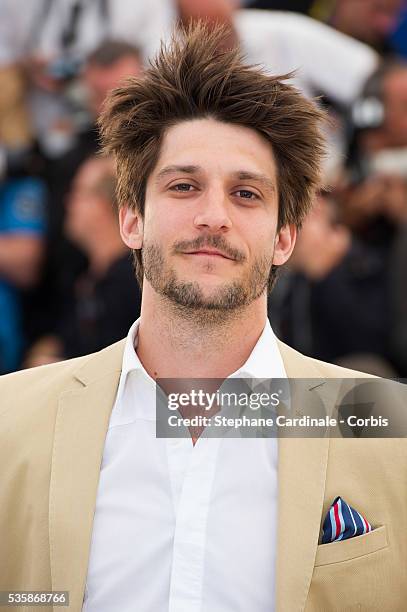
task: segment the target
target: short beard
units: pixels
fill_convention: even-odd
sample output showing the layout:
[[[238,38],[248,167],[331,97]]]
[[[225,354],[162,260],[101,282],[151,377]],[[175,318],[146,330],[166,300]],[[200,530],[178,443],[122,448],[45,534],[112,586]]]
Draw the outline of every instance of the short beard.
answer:
[[[162,249],[156,244],[144,245],[142,252],[142,263],[145,277],[157,293],[168,301],[176,312],[189,320],[198,319],[201,326],[224,322],[234,317],[264,293],[271,284],[270,275],[275,276],[276,270],[272,264],[273,253],[269,258],[265,257],[257,259],[244,279],[230,281],[217,288],[209,297],[205,296],[198,282],[182,281],[177,279],[175,271],[166,267]],[[240,261],[244,260],[242,255]]]

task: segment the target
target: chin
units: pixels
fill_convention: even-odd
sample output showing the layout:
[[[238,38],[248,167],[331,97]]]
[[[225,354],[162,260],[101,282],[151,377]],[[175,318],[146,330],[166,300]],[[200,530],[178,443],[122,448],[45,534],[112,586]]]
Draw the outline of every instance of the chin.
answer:
[[[218,282],[208,282],[197,280],[191,280],[191,282],[198,287],[204,299],[209,299],[213,297],[218,294],[220,290],[224,289],[224,290],[232,284],[232,281],[227,282],[219,280]]]

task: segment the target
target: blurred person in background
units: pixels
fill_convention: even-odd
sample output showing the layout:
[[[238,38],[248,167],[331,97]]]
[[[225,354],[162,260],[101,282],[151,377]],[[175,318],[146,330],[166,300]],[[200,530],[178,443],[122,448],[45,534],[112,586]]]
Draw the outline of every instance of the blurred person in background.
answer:
[[[142,72],[142,56],[140,50],[127,42],[107,40],[90,54],[81,73],[81,87],[85,95],[88,120],[83,126],[70,149],[58,159],[48,161],[46,169],[46,177],[49,190],[47,254],[40,286],[26,298],[26,311],[30,313],[30,324],[26,331],[31,342],[37,341],[42,335],[53,333],[62,309],[72,294],[75,281],[88,265],[86,254],[65,235],[64,227],[65,215],[65,203],[73,178],[82,163],[97,152],[98,146],[95,123],[104,98],[109,90],[117,86],[121,80],[130,75],[137,76]]]
[[[147,60],[157,49],[161,38],[166,36],[173,23],[175,12],[172,0],[151,0],[148,4],[131,0],[31,0],[27,3],[20,0],[3,0],[0,4],[0,69],[18,71],[26,80],[26,91],[28,98],[33,135],[38,139],[45,154],[50,157],[58,157],[69,147],[76,130],[74,111],[75,105],[73,84],[84,61],[105,39],[112,38],[126,41],[142,49],[143,59]]]
[[[339,203],[343,220],[359,235],[372,243],[387,245],[399,227],[407,222],[407,63],[395,62],[386,62],[367,81],[360,98],[355,102],[352,111],[352,134],[348,158],[348,181],[334,192]]]
[[[359,94],[365,81],[378,66],[379,59],[376,53],[366,45],[340,33],[328,26],[306,16],[286,11],[261,11],[250,9],[239,9],[237,0],[177,0],[181,16],[186,22],[190,18],[202,18],[219,21],[230,28],[248,63],[262,65],[268,70],[281,74],[295,71],[291,83],[299,88],[307,95],[312,96],[322,94],[340,106],[348,107]]]
[[[13,371],[19,367],[25,340],[21,315],[21,292],[32,286],[37,280],[42,259],[45,227],[45,191],[43,183],[37,179],[25,177],[9,179],[0,184],[0,368],[0,374]]]
[[[340,31],[372,46],[383,55],[395,54],[407,57],[407,4],[402,0],[294,0],[290,2],[283,0],[243,0],[241,4],[254,8],[290,11],[303,13],[328,24]]]
[[[381,117],[378,115],[376,125],[366,126],[364,131],[360,136],[363,150],[370,154],[386,149],[407,148],[407,62],[385,62],[369,79],[365,85],[362,94],[362,98],[376,98],[383,108]]]
[[[126,0],[31,0],[27,3],[20,0],[1,0],[0,5],[0,177],[29,176],[40,172],[47,183],[49,194],[47,214],[47,246],[40,283],[24,293],[24,331],[30,343],[43,334],[53,332],[64,299],[70,295],[75,277],[86,265],[86,257],[63,237],[64,199],[71,179],[79,164],[96,150],[96,139],[86,121],[93,111],[93,101],[89,101],[91,112],[84,111],[81,97],[82,67],[88,56],[105,40],[115,38],[137,46],[137,69],[157,48],[161,39],[172,26],[175,10],[171,0],[151,0],[148,4]],[[136,70],[126,67],[125,73],[134,74]],[[107,59],[105,69],[109,69]]]
[[[87,118],[76,135],[72,145],[66,153],[56,160],[49,160],[47,167],[47,179],[50,189],[51,198],[50,213],[51,217],[50,221],[51,231],[59,234],[63,224],[64,216],[64,206],[62,205],[76,171],[84,160],[97,152],[98,148],[98,136],[95,124],[102,106],[103,101],[108,91],[116,87],[126,76],[138,76],[142,70],[142,55],[140,49],[126,42],[113,40],[106,40],[90,54],[84,65],[80,75],[80,86],[84,102],[84,109]]]
[[[136,46],[124,41],[116,40],[106,40],[89,55],[85,64],[82,79],[88,94],[88,107],[94,119],[97,118],[101,111],[103,103],[108,92],[118,84],[123,78],[123,76],[136,76],[142,73],[143,67],[143,60],[141,50]]]
[[[405,272],[407,265],[407,252],[402,246],[406,236],[407,218],[407,64],[398,61],[384,63],[367,81],[360,98],[356,101],[352,110],[353,133],[348,160],[347,175],[342,184],[336,186],[333,192],[341,219],[346,223],[359,242],[372,254],[380,274],[378,284],[385,288],[386,306],[381,313],[377,306],[375,316],[385,322],[387,353],[397,371],[404,377],[407,373],[407,345],[406,341],[407,313],[405,303]],[[374,311],[373,304],[369,310]]]
[[[361,94],[352,107],[352,140],[347,170],[332,190],[329,198],[321,197],[318,205],[304,223],[286,274],[282,276],[271,299],[270,316],[275,322],[284,340],[311,356],[382,376],[407,376],[407,319],[405,271],[407,266],[407,252],[404,244],[407,232],[407,66],[400,62],[384,62],[368,79]]]
[[[306,219],[300,232],[289,266],[278,282],[274,293],[270,296],[269,313],[270,318],[277,328],[282,339],[308,355],[321,360],[328,359],[343,366],[385,377],[407,374],[391,341],[396,325],[394,314],[398,303],[389,282],[388,262],[370,246],[363,243],[353,236],[348,228],[336,220],[335,204],[328,195],[320,195],[313,210]],[[407,319],[404,314],[404,325],[407,325]]]
[[[83,163],[74,179],[68,201],[65,229],[68,237],[85,253],[89,263],[87,269],[76,281],[72,299],[67,302],[58,325],[58,334],[42,338],[33,345],[26,358],[25,366],[34,366],[97,351],[118,340],[126,333],[134,318],[135,314],[139,316],[141,300],[140,291],[135,279],[129,251],[120,238],[117,215],[115,211],[115,195],[116,181],[113,161],[94,157]]]
[[[329,2],[318,2],[314,2],[313,11],[324,10],[324,4],[328,14],[330,13],[329,21],[336,29],[348,35],[358,39],[376,48],[381,52],[390,51],[388,42],[391,35],[397,26],[400,13],[403,6],[403,0],[337,0]]]

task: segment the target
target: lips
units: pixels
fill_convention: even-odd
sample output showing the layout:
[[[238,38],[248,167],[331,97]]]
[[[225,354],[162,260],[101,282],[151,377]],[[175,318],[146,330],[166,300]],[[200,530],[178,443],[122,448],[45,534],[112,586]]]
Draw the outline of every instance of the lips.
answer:
[[[231,259],[231,258],[219,251],[203,249],[201,250],[185,253],[187,254],[213,256],[221,257],[227,259]]]

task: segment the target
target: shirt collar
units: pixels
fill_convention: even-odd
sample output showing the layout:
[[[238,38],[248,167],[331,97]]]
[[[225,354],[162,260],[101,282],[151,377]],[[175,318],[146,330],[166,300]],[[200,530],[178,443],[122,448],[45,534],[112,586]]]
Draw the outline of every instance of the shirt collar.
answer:
[[[278,347],[277,340],[268,318],[261,334],[258,340],[247,360],[244,365],[230,376],[243,378],[248,377],[257,379],[286,378],[287,376],[282,358]]]
[[[262,332],[257,342],[247,360],[243,366],[230,375],[230,378],[253,378],[258,379],[281,378],[286,378],[287,376],[282,358],[278,347],[277,340],[268,318]],[[130,329],[127,336],[123,355],[122,368],[116,400],[116,405],[118,405],[123,395],[127,378],[130,372],[137,372],[154,385],[155,381],[151,378],[144,368],[136,352],[139,322],[141,321],[139,317],[133,324]]]
[[[140,372],[140,374],[154,383],[154,382],[144,368],[137,354],[136,350],[138,339],[138,329],[140,320],[140,316],[132,325],[130,328],[126,338],[123,356],[121,372],[116,400],[117,405],[123,394],[129,372]]]

